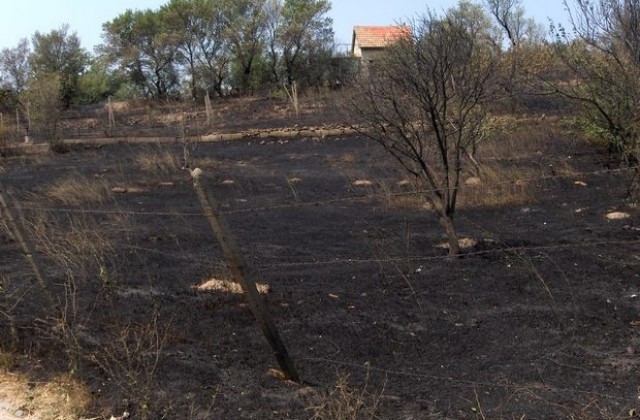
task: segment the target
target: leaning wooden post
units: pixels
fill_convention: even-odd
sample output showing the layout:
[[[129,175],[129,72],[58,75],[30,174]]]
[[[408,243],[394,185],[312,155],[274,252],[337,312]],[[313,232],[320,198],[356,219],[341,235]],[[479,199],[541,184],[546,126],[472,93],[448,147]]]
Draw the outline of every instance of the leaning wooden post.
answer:
[[[256,284],[249,271],[229,228],[221,216],[218,203],[211,194],[207,194],[202,182],[204,172],[197,167],[191,172],[195,189],[204,212],[221,247],[228,265],[237,283],[241,286],[247,299],[249,307],[259,324],[274,353],[277,360],[286,378],[296,382],[300,381],[297,371],[277,330],[257,289]]]

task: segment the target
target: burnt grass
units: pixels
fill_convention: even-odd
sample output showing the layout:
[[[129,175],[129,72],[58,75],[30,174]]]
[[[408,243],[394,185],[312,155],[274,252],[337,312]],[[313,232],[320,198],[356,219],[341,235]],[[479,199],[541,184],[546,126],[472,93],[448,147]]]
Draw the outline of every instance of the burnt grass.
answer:
[[[401,204],[384,192],[401,192],[403,174],[375,143],[358,136],[317,138],[259,138],[200,144],[193,154],[193,164],[205,170],[205,185],[218,200],[250,269],[271,290],[262,297],[304,381],[298,384],[275,378],[267,372],[279,366],[241,295],[193,288],[211,278],[230,278],[221,251],[201,210],[187,170],[140,169],[139,154],[183,155],[180,143],[93,145],[75,146],[66,154],[31,154],[3,159],[1,177],[27,221],[39,219],[62,239],[83,224],[111,245],[100,263],[102,275],[92,259],[82,260],[87,273],[75,275],[81,315],[71,319],[76,339],[71,349],[58,333],[55,313],[47,312],[19,246],[5,230],[0,230],[0,265],[4,347],[29,357],[17,359],[13,370],[26,371],[40,380],[67,371],[73,359],[76,375],[96,396],[91,415],[107,416],[129,410],[134,418],[307,419],[346,404],[340,397],[360,398],[362,419],[370,408],[383,419],[562,418],[627,418],[639,408],[638,378],[640,343],[640,234],[637,211],[624,202],[628,174],[605,165],[605,158],[590,145],[566,136],[550,136],[543,155],[533,155],[520,162],[540,167],[540,177],[527,185],[532,197],[524,204],[460,208],[455,220],[459,235],[479,242],[454,261],[437,245],[445,240],[433,213],[416,205]],[[106,201],[71,205],[45,194],[59,180],[72,178],[101,183],[108,191]],[[46,270],[57,296],[63,296],[68,273],[55,258],[45,254]],[[574,173],[550,174],[549,165],[569,157]],[[609,221],[604,216],[615,209],[631,212],[630,219]],[[138,351],[123,352],[123,342],[140,344]],[[335,386],[345,377],[349,388]]]

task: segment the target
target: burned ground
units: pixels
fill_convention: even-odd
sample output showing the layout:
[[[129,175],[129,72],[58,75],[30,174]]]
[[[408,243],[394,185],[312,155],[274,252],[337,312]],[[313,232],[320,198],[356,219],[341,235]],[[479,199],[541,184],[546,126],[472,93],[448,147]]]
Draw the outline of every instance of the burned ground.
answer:
[[[605,165],[602,156],[588,144],[556,133],[543,138],[544,149],[500,161],[500,165],[532,166],[527,180],[504,179],[509,188],[527,193],[514,204],[462,204],[455,218],[460,235],[476,242],[460,259],[451,260],[438,245],[445,241],[433,214],[416,200],[407,200],[404,174],[371,142],[360,136],[282,139],[258,138],[198,144],[191,162],[205,171],[207,188],[222,202],[223,212],[251,269],[270,291],[262,296],[303,378],[302,385],[279,380],[266,373],[278,365],[240,294],[195,288],[210,279],[230,279],[218,246],[196,198],[188,171],[180,169],[181,143],[78,145],[68,153],[15,156],[2,160],[2,178],[33,232],[44,233],[51,243],[35,238],[47,264],[47,275],[57,296],[76,296],[79,309],[67,321],[75,339],[73,350],[57,336],[55,314],[43,312],[38,290],[16,242],[3,229],[0,250],[3,316],[17,331],[2,328],[3,339],[22,355],[10,369],[27,372],[39,380],[69,369],[69,360],[78,361],[77,375],[96,397],[90,414],[106,416],[128,410],[137,418],[331,418],[330,412],[357,406],[364,417],[369,409],[382,419],[466,418],[618,418],[633,415],[638,405],[638,354],[640,350],[640,235],[636,211],[624,202],[627,172]],[[75,200],[59,185],[81,179],[98,197]],[[484,194],[492,185],[467,186],[465,194]],[[605,216],[612,211],[630,212],[630,218],[609,221]],[[75,292],[69,292],[69,273],[80,266],[87,272],[74,272]],[[62,263],[64,251],[87,258]]]

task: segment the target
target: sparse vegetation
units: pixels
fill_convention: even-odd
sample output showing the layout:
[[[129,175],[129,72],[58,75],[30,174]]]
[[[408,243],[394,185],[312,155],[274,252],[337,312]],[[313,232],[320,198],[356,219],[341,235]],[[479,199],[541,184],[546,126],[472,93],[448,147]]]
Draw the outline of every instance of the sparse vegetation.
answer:
[[[90,391],[81,382],[69,376],[62,376],[50,379],[45,383],[36,383],[25,376],[7,373],[0,373],[0,387],[2,391],[0,395],[5,398],[16,407],[20,407],[17,411],[23,414],[17,417],[32,416],[39,419],[76,420],[83,418],[93,401]]]
[[[536,168],[524,168],[516,166],[494,165],[483,165],[483,175],[480,179],[471,175],[465,178],[465,191],[461,196],[459,206],[463,208],[501,208],[507,206],[515,206],[528,204],[536,202],[536,197],[543,185],[540,175],[540,171]]]
[[[380,389],[374,390],[369,390],[368,375],[363,389],[355,389],[349,383],[349,375],[345,374],[340,374],[334,386],[321,395],[318,402],[312,407],[313,411],[313,415],[312,420],[348,420],[367,419],[371,420],[379,418],[378,413],[381,398],[384,392],[384,383]]]
[[[26,116],[25,127],[25,132],[31,139],[44,141],[49,144],[51,150],[55,152],[63,152],[65,148],[61,141],[58,130],[62,104],[60,93],[62,86],[60,76],[54,73],[40,73],[29,80],[28,88],[23,95],[22,101],[23,107],[22,112]]]
[[[407,414],[444,412],[448,406],[471,408],[451,397],[460,385],[440,380],[437,388],[421,378],[432,373],[415,354],[414,345],[438,359],[472,368],[481,349],[449,354],[454,339],[488,349],[484,359],[498,375],[517,375],[501,363],[514,352],[527,362],[532,346],[504,344],[504,351],[476,337],[513,326],[535,340],[560,334],[556,319],[563,319],[564,332],[581,335],[581,345],[602,335],[602,323],[574,326],[577,304],[585,312],[612,283],[598,281],[602,250],[581,247],[593,241],[588,230],[598,229],[599,240],[611,241],[606,252],[629,255],[628,245],[613,244],[635,231],[615,229],[617,223],[603,216],[616,198],[599,193],[596,205],[587,197],[592,188],[611,191],[618,173],[598,175],[597,153],[589,144],[562,133],[568,126],[556,119],[500,116],[474,157],[479,165],[468,165],[459,175],[466,184],[459,197],[461,235],[458,244],[469,255],[453,264],[441,261],[449,246],[425,216],[433,212],[413,183],[389,158],[358,135],[280,140],[253,136],[241,141],[199,143],[195,164],[207,164],[213,169],[211,183],[234,225],[249,242],[243,242],[265,280],[262,294],[290,342],[308,349],[294,354],[304,376],[321,384],[308,397],[296,385],[264,385],[265,362],[237,363],[237,357],[260,355],[273,362],[257,339],[243,298],[225,281],[200,282],[215,273],[218,280],[228,275],[199,217],[181,160],[181,147],[172,140],[144,145],[112,145],[99,149],[76,149],[69,154],[50,158],[4,160],[6,182],[31,182],[15,193],[54,292],[57,309],[49,310],[7,234],[0,234],[2,289],[0,307],[3,365],[8,372],[21,371],[30,358],[51,361],[46,369],[27,374],[41,382],[70,373],[94,393],[89,411],[118,415],[125,410],[140,417],[218,418],[239,407],[256,418],[296,413],[318,418],[389,418],[403,410]],[[478,391],[484,416],[543,409],[554,413],[579,412],[561,405],[553,389],[536,389],[536,395],[553,403],[527,399],[525,403],[488,398],[482,386]],[[353,365],[339,382],[328,373],[338,362],[351,359],[391,371],[386,388],[372,387]],[[448,403],[425,408],[405,397],[408,387],[437,395]],[[527,242],[546,247],[572,253],[570,259],[541,257]],[[627,375],[609,369],[598,373],[625,382]],[[285,235],[264,216],[287,221]],[[72,176],[56,167],[67,160],[76,166]],[[340,278],[348,275],[352,282],[335,283],[318,266]],[[578,277],[590,284],[578,290],[570,285]],[[626,341],[627,324],[613,329]],[[269,396],[255,406],[256,391]],[[491,313],[511,310],[509,320]],[[171,395],[189,395],[183,405]],[[543,374],[552,377],[547,364],[540,364]],[[552,295],[554,304],[541,286],[540,277]],[[472,342],[455,334],[464,329]],[[610,260],[611,271],[625,271]],[[573,372],[580,381],[590,372]],[[186,378],[181,371],[203,372]],[[308,275],[318,284],[305,285]],[[383,355],[397,353],[391,362]]]
[[[639,69],[640,59],[640,1],[575,0],[564,2],[570,12],[570,28],[556,27],[555,57],[561,64],[561,68],[567,75],[563,78],[543,77],[546,89],[570,99],[580,112],[580,130],[595,141],[605,145],[610,156],[622,164],[635,169],[629,185],[629,199],[638,200],[640,178],[637,166],[640,159],[640,131],[637,114],[637,105],[640,99]]]
[[[109,379],[126,395],[130,397],[135,404],[139,417],[144,419],[156,417],[152,413],[157,409],[154,395],[157,391],[157,383],[156,370],[161,362],[164,348],[167,337],[167,328],[158,320],[158,311],[153,311],[142,324],[109,325],[106,329],[108,341],[91,353],[87,352],[84,356],[91,362],[100,368]]]
[[[582,16],[611,19],[611,43],[599,37],[541,43],[539,27],[525,16],[518,0],[487,0],[489,15],[478,5],[465,1],[443,14],[429,12],[412,24],[405,38],[368,66],[355,88],[308,90],[325,82],[330,25],[325,15],[329,2],[305,0],[267,1],[173,0],[158,10],[125,13],[109,23],[104,55],[85,72],[84,52],[66,27],[40,36],[37,54],[44,57],[56,40],[73,47],[77,81],[29,56],[28,41],[0,54],[0,72],[9,92],[0,91],[0,108],[6,125],[0,125],[0,198],[11,197],[9,205],[0,201],[0,413],[45,420],[129,418],[391,419],[402,418],[624,418],[637,416],[638,326],[638,208],[624,200],[627,180],[637,175],[632,105],[636,82],[623,94],[625,79],[635,77],[629,52],[619,43],[634,34],[636,3],[575,1]],[[246,258],[246,268],[258,277],[257,289],[283,337],[302,378],[299,384],[287,381],[249,313],[250,308],[206,225],[186,170],[205,169],[206,181]],[[131,98],[102,107],[73,107],[110,93]],[[121,37],[125,22],[146,45],[142,52]],[[348,96],[353,108],[348,128],[335,102]],[[296,115],[281,82],[300,86]],[[218,98],[229,90],[257,93],[251,97]],[[594,83],[593,74],[614,78],[615,86]],[[618,13],[590,16],[589,4]],[[34,66],[26,79],[9,70]],[[313,34],[295,32],[306,21]],[[197,20],[217,5],[219,13]],[[567,96],[584,105],[567,107]],[[36,144],[23,143],[27,134]]]
[[[88,179],[78,174],[56,181],[51,185],[46,188],[45,193],[48,197],[58,203],[71,206],[85,206],[93,204],[100,204],[106,202],[111,196],[108,186],[105,182],[97,178],[92,179]]]
[[[135,159],[137,164],[142,171],[146,172],[164,174],[169,174],[174,173],[180,170],[182,165],[176,154],[169,151],[159,145],[155,148],[146,150],[137,154]]]

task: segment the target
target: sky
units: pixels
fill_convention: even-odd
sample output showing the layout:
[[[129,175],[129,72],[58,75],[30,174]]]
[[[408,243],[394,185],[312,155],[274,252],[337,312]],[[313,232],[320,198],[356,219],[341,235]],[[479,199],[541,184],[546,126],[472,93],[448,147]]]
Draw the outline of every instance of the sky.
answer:
[[[2,10],[0,14],[0,49],[16,47],[21,38],[30,38],[36,31],[47,33],[65,24],[69,25],[71,32],[76,32],[80,38],[83,47],[90,51],[101,42],[102,24],[116,17],[127,9],[155,9],[169,1],[167,0],[3,0]],[[339,48],[344,49],[351,41],[353,25],[386,25],[408,21],[417,14],[429,9],[439,12],[457,4],[457,0],[332,0],[332,9],[329,15],[334,21],[335,38]],[[549,17],[556,22],[566,22],[566,14],[562,0],[521,0],[527,15],[547,27]]]

